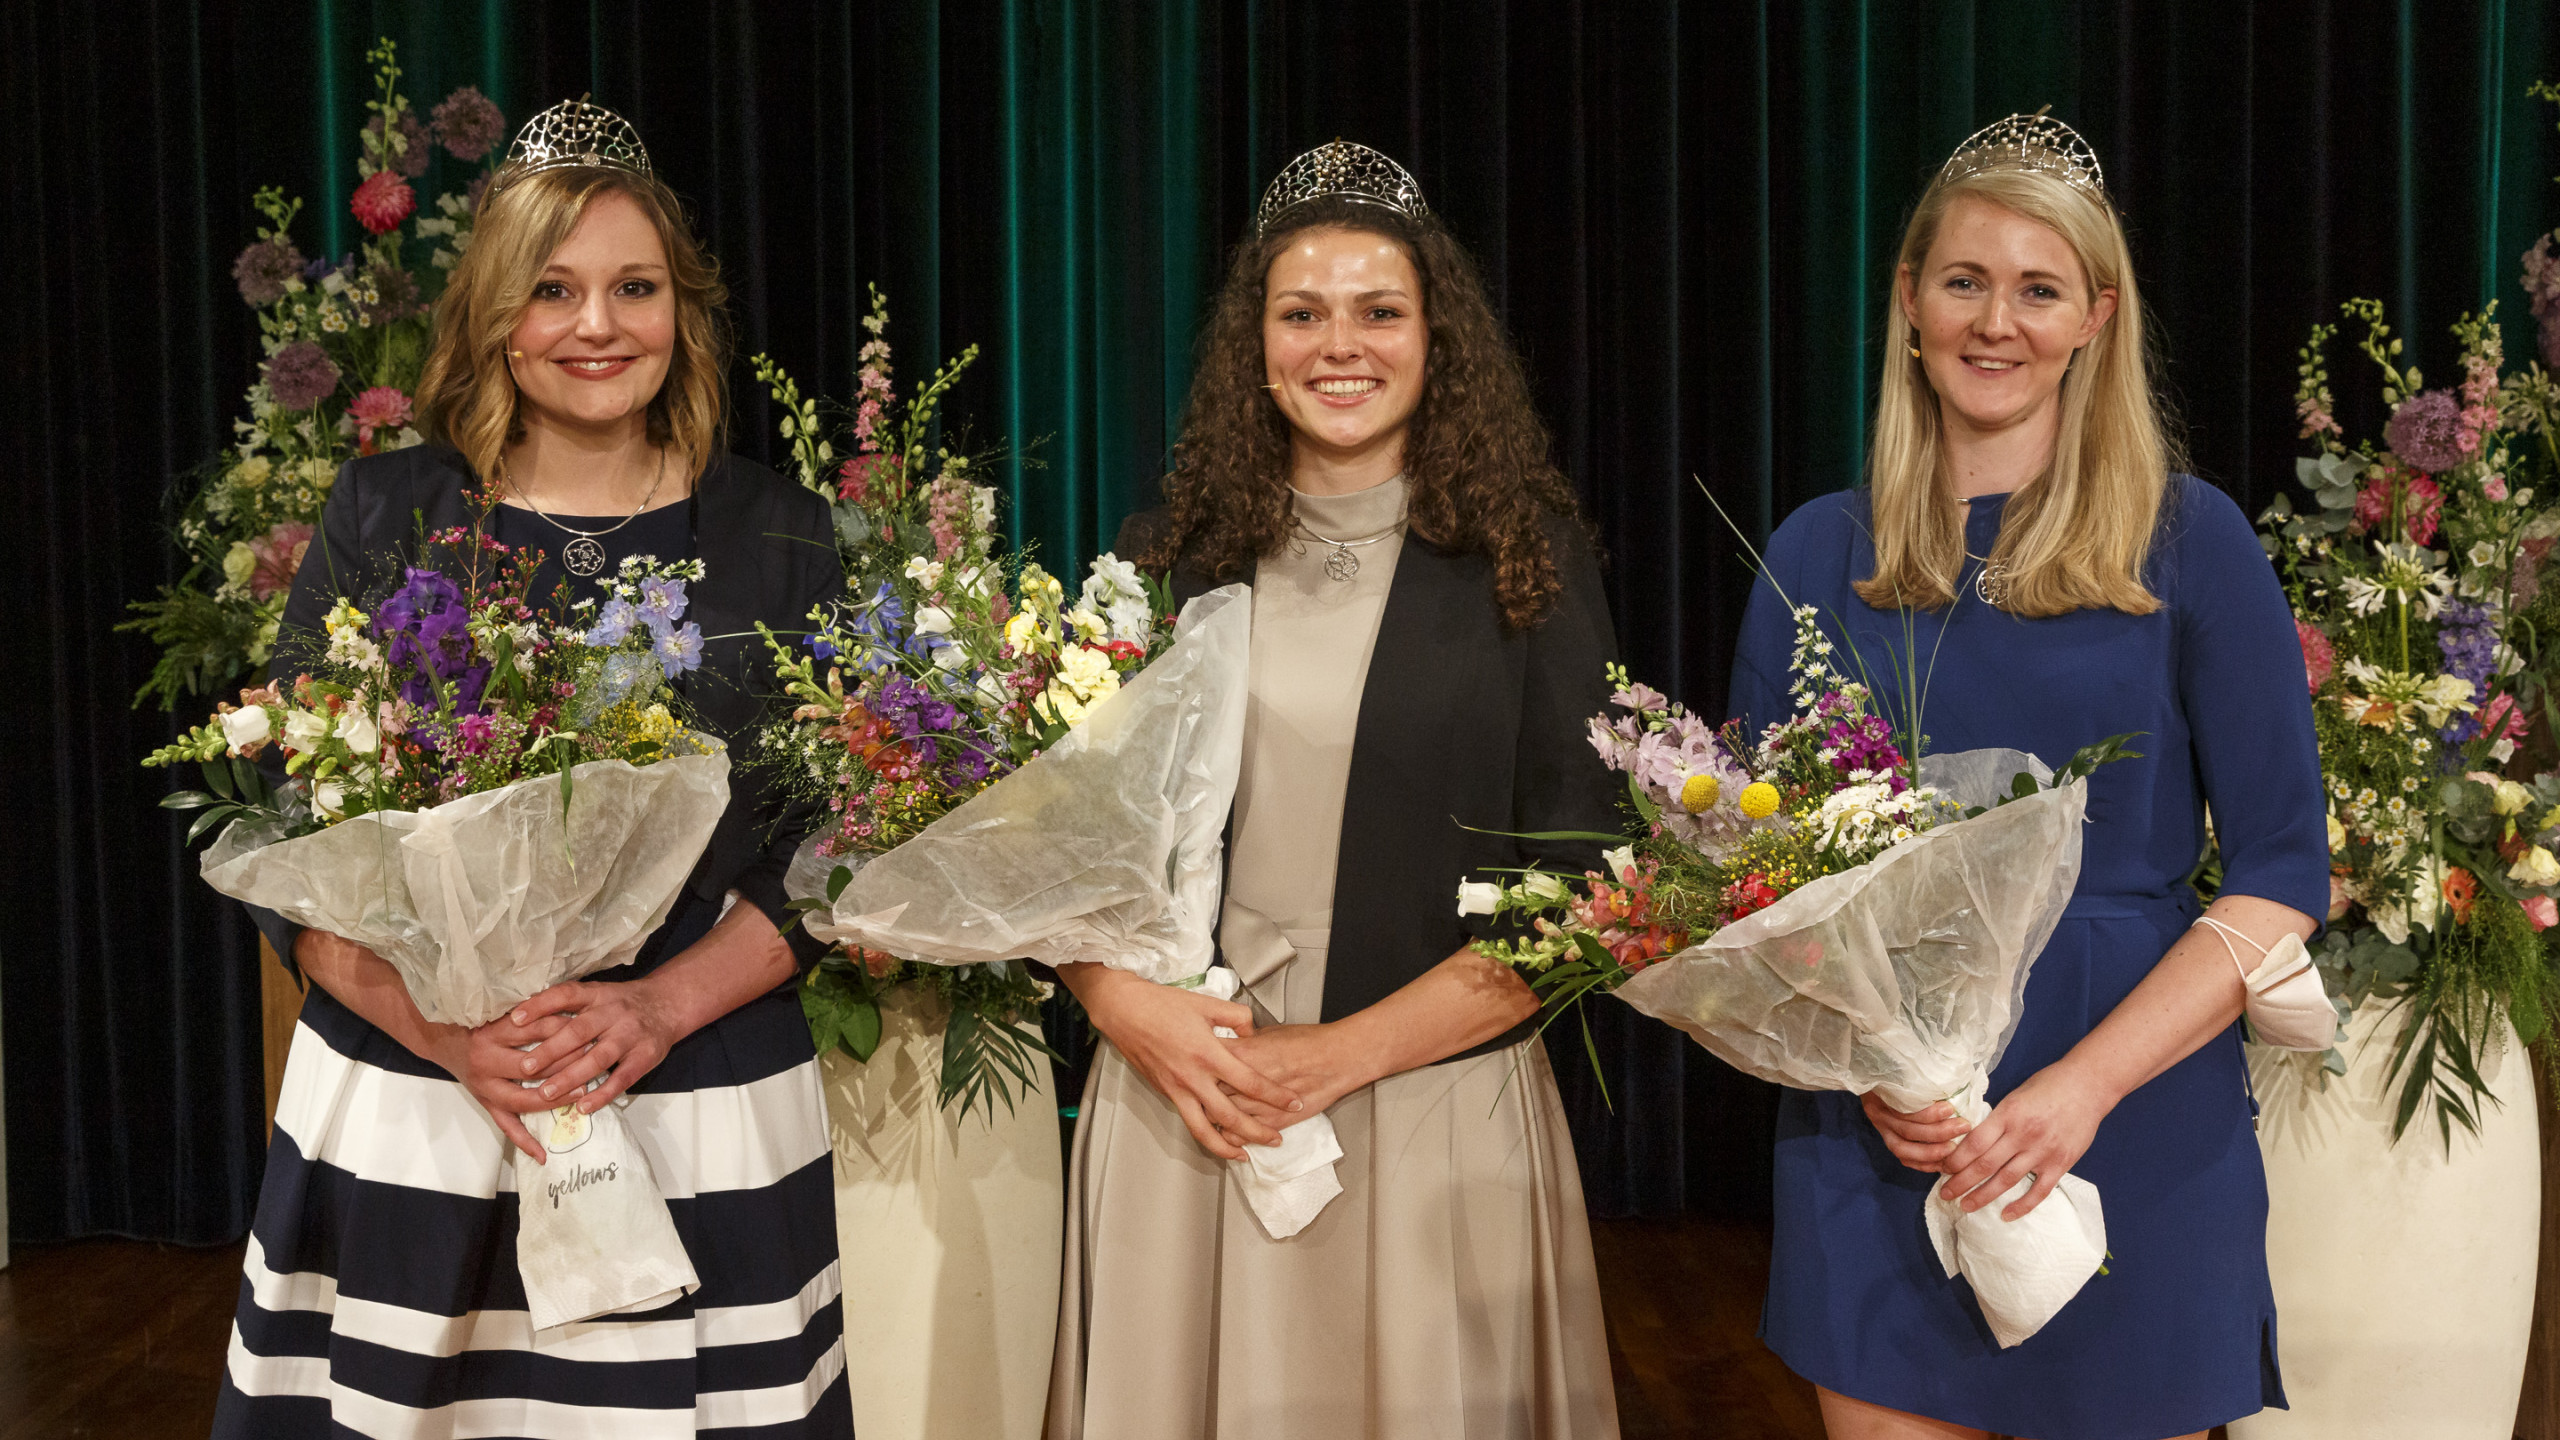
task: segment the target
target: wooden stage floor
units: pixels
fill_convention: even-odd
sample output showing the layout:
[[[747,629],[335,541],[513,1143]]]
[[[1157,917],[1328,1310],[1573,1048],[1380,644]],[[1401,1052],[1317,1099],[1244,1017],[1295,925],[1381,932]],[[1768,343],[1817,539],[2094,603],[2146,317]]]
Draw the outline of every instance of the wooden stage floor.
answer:
[[[0,1272],[0,1440],[173,1440],[207,1433],[236,1295],[242,1246],[197,1250],[122,1240],[98,1239],[55,1245],[16,1247],[11,1268]],[[1821,1440],[1812,1392],[1755,1340],[1754,1332],[1766,1265],[1766,1228],[1737,1222],[1602,1222],[1594,1227],[1625,1440]]]

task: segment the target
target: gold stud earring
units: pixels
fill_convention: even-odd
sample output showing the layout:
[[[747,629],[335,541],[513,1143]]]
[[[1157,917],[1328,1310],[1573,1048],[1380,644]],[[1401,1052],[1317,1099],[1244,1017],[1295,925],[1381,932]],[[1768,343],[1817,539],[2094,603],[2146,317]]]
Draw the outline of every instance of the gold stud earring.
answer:
[[[1912,358],[1921,358],[1921,350],[1916,346],[1909,346],[1909,353]]]

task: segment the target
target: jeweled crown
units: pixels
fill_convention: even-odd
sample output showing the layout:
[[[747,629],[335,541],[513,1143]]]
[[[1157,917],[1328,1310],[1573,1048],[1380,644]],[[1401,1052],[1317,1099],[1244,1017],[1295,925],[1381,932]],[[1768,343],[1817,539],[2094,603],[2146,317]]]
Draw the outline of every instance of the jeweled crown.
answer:
[[[1982,172],[2026,170],[2052,174],[2103,201],[2106,197],[2104,178],[2095,150],[2068,124],[2047,114],[2049,106],[2032,114],[2013,114],[1978,131],[1955,150],[1940,171],[1936,185]]]
[[[1402,166],[1374,148],[1338,139],[1301,154],[1284,167],[1266,189],[1256,216],[1256,236],[1265,235],[1281,216],[1297,206],[1317,199],[1338,198],[1387,209],[1416,220],[1430,213],[1417,182]]]
[[[621,116],[583,97],[558,103],[531,118],[516,134],[494,184],[504,185],[532,174],[565,167],[594,167],[618,169],[645,176],[653,173],[649,157],[636,129]]]

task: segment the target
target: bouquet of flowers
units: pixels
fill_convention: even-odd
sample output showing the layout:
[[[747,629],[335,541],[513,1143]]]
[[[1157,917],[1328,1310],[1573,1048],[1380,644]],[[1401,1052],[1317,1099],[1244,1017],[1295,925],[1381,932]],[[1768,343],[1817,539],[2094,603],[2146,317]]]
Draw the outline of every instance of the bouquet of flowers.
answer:
[[[568,624],[543,624],[528,595],[538,557],[461,526],[428,537],[423,558],[366,609],[341,596],[326,619],[326,643],[294,679],[253,688],[145,763],[200,763],[210,789],[168,796],[164,806],[203,810],[190,836],[223,824],[202,865],[214,889],[364,945],[391,963],[426,1019],[477,1027],[548,986],[629,961],[663,921],[729,800],[728,758],[717,740],[686,728],[669,709],[669,679],[700,664],[701,631],[682,618],[699,563],[626,562],[609,602],[570,607]],[[646,1162],[613,1106],[582,1116],[572,1100],[549,1113],[546,1150],[577,1182],[547,1183],[545,1164],[515,1155],[522,1214],[519,1261],[538,1328],[670,1298],[697,1283]],[[259,759],[282,759],[283,784],[271,787]]]
[[[145,633],[163,651],[137,697],[175,710],[183,694],[208,692],[267,661],[285,599],[339,467],[349,457],[419,443],[411,401],[428,346],[430,308],[469,239],[473,210],[491,168],[479,167],[459,194],[448,190],[422,211],[413,185],[428,173],[436,149],[467,165],[488,158],[505,137],[503,116],[475,87],[458,88],[422,120],[400,91],[395,46],[385,38],[369,53],[378,85],[358,147],[359,183],[350,206],[368,236],[361,249],[335,261],[303,258],[290,234],[302,204],[272,186],[258,191],[254,204],[268,222],[231,267],[240,295],[257,313],[264,358],[233,445],[200,468],[178,505],[174,528],[188,568],[119,628]]]
[[[2295,610],[2327,787],[2333,873],[2327,933],[2314,954],[2343,1018],[2368,999],[2407,1007],[2408,1021],[2390,1056],[2386,1083],[2396,1084],[2394,1138],[2428,1107],[2448,1145],[2455,1125],[2474,1129],[2485,1086],[2476,1061],[2507,1016],[2527,1043],[2543,1037],[2559,999],[2549,948],[2560,897],[2560,785],[2547,744],[2560,651],[2542,641],[2560,625],[2560,582],[2549,561],[2560,534],[2560,387],[2539,363],[2507,373],[2494,304],[2454,325],[2462,377],[2457,386],[2429,389],[2416,366],[2404,367],[2378,301],[2350,300],[2342,309],[2366,330],[2360,348],[2380,372],[2389,419],[2380,441],[2351,441],[2335,413],[2324,351],[2338,327],[2317,325],[2302,352],[2297,412],[2318,452],[2297,462],[2312,503],[2300,509],[2280,495],[2259,523]],[[2560,277],[2546,236],[2525,259],[2537,314],[2560,321]],[[2347,1060],[2334,1048],[2322,1059],[2326,1072],[2344,1074]]]
[[[2019,751],[1980,750],[1912,759],[1907,741],[1874,708],[1869,688],[1841,677],[1812,607],[1796,607],[1794,712],[1751,740],[1735,724],[1718,731],[1615,670],[1617,715],[1595,719],[1591,738],[1606,764],[1627,774],[1637,833],[1607,853],[1608,871],[1577,878],[1529,870],[1516,882],[1463,884],[1459,910],[1525,921],[1527,934],[1479,944],[1481,951],[1522,969],[1551,1004],[1606,990],[1680,1029],[1744,1072],[1798,1088],[1875,1092],[1896,1109],[1913,1112],[1943,1099],[1976,1123],[1987,1115],[1986,1083],[2016,1027],[2025,980],[2077,882],[2088,773],[2129,753],[2122,735],[2084,749],[2056,773]],[[1969,1213],[1933,1193],[1926,1212],[1931,1239],[1948,1275],[1965,1275],[2004,1346],[2031,1336],[2098,1270],[2106,1249],[2096,1187],[2068,1175],[2040,1207],[2012,1223],[1994,1205]]]
[[[782,427],[803,482],[829,497],[848,574],[848,599],[816,614],[796,644],[767,633],[782,683],[801,704],[761,736],[756,759],[776,767],[784,787],[824,807],[828,820],[794,872],[810,932],[839,944],[812,972],[801,994],[817,1043],[867,1061],[881,1040],[880,998],[895,985],[925,985],[948,1001],[940,1096],[966,1110],[1029,1085],[1047,1047],[1029,1023],[1047,990],[1020,961],[1030,950],[926,948],[913,932],[858,932],[835,918],[879,881],[854,882],[856,871],[935,830],[937,822],[1051,748],[1173,639],[1168,595],[1113,555],[1099,558],[1071,602],[1063,582],[1020,555],[999,554],[994,489],[975,482],[987,462],[930,442],[940,401],[977,355],[974,346],[943,366],[911,401],[899,398],[893,380],[885,307],[874,290],[855,405],[821,408],[765,357],[754,362],[784,412]]]

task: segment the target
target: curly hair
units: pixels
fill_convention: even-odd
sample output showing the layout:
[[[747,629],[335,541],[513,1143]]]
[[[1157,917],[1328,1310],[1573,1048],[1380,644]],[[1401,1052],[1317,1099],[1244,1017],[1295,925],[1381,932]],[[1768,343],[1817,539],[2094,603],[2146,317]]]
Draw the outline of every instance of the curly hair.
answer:
[[[1435,217],[1411,218],[1373,206],[1324,198],[1289,211],[1285,225],[1239,243],[1203,334],[1171,472],[1163,481],[1168,513],[1139,558],[1143,567],[1162,574],[1181,562],[1222,581],[1284,544],[1290,529],[1291,427],[1266,389],[1263,338],[1266,278],[1274,260],[1308,229],[1337,228],[1382,235],[1399,243],[1416,268],[1429,338],[1426,385],[1408,424],[1403,463],[1409,484],[1408,520],[1414,534],[1445,551],[1489,556],[1495,564],[1495,596],[1508,626],[1526,629],[1544,615],[1562,589],[1551,547],[1551,521],[1580,528],[1577,493],[1551,458],[1551,436],[1535,411],[1520,361],[1493,310],[1471,258]]]

